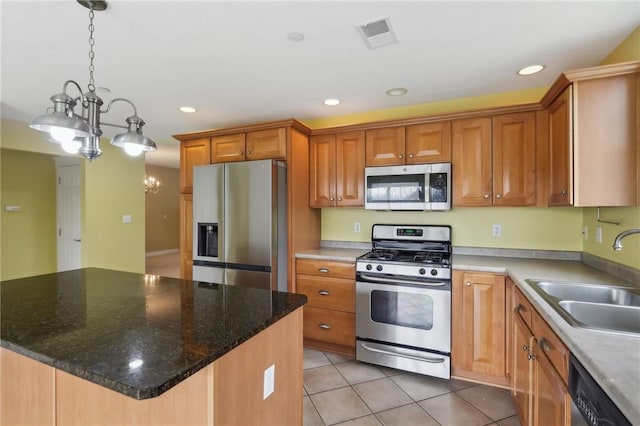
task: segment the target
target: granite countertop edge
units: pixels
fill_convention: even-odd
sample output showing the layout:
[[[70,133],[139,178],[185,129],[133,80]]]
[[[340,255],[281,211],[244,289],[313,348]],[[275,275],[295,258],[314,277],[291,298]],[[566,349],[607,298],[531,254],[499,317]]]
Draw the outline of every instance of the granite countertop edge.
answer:
[[[180,373],[170,378],[166,381],[156,386],[140,387],[131,386],[69,363],[54,359],[38,352],[33,351],[5,340],[0,340],[0,346],[19,354],[35,360],[72,375],[83,379],[138,400],[142,400],[157,397],[215,361],[258,334],[281,319],[303,306],[308,299],[303,295],[298,295],[297,301],[287,308],[281,311],[250,331],[238,337],[224,346],[208,354],[195,362]]]

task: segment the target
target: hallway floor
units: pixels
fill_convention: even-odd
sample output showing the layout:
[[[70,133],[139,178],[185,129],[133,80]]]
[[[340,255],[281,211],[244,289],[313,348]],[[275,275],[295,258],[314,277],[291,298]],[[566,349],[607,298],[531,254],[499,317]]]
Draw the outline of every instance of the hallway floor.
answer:
[[[180,253],[178,252],[173,253],[151,256],[146,256],[146,266],[145,273],[150,274],[176,278],[180,278]]]
[[[304,426],[345,425],[355,426],[386,425],[428,426],[435,425],[467,426],[492,425],[511,426],[520,425],[510,393],[506,390],[459,380],[445,380],[359,362],[350,357],[308,349],[304,349],[304,390],[303,394]]]

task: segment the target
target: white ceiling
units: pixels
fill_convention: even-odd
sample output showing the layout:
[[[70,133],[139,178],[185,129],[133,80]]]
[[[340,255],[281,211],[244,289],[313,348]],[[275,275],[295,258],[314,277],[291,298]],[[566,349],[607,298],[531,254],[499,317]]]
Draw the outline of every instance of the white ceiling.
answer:
[[[136,104],[139,116],[147,122],[143,133],[157,141],[160,150],[147,155],[147,163],[178,167],[178,149],[173,134],[286,118],[311,119],[550,85],[563,70],[596,65],[640,24],[640,1],[469,1],[417,1],[409,2],[349,1],[228,2],[214,1],[111,1],[106,11],[95,13],[95,85],[111,89],[109,94],[99,94],[106,102],[116,97],[126,97]],[[1,1],[1,117],[27,122],[50,106],[49,97],[61,91],[64,81],[74,79],[85,89],[88,83],[88,10],[73,1]],[[396,44],[369,50],[355,27],[387,16],[398,40]],[[110,113],[101,116],[103,122],[121,124],[132,111],[126,103],[116,103]],[[542,73],[527,77],[516,76],[516,69],[536,62],[547,65]],[[386,96],[386,89],[405,86],[409,93],[399,97]],[[338,107],[323,106],[322,99],[335,96],[343,100]],[[182,104],[196,107],[199,112],[190,115],[177,111]],[[295,31],[305,35],[302,42],[291,42],[286,35]],[[102,126],[107,137],[121,130]]]

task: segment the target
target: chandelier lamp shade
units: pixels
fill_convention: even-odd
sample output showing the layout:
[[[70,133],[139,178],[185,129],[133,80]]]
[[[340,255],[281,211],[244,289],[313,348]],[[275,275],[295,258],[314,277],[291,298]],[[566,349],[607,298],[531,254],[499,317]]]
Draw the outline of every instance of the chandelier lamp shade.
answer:
[[[157,150],[155,142],[142,134],[142,129],[145,123],[137,114],[137,109],[132,102],[124,98],[116,98],[110,101],[105,109],[101,110],[104,101],[95,93],[94,76],[94,39],[93,35],[94,29],[93,20],[95,11],[101,11],[107,8],[107,1],[88,1],[76,0],[83,6],[89,9],[89,29],[90,33],[89,42],[90,47],[89,54],[90,62],[88,91],[84,94],[79,84],[72,80],[65,81],[61,93],[53,95],[50,99],[53,105],[46,114],[36,116],[31,120],[30,127],[36,130],[49,133],[48,141],[59,144],[65,152],[82,155],[89,160],[93,160],[102,154],[100,147],[100,138],[102,134],[101,125],[125,129],[127,131],[116,135],[111,140],[111,144],[121,148],[129,155],[136,156],[145,152]],[[133,108],[133,114],[126,119],[126,125],[113,124],[101,122],[101,115],[109,112],[115,102],[126,102]],[[69,86],[75,87],[79,94],[73,98],[68,92]],[[75,111],[75,107],[79,106],[79,115]]]

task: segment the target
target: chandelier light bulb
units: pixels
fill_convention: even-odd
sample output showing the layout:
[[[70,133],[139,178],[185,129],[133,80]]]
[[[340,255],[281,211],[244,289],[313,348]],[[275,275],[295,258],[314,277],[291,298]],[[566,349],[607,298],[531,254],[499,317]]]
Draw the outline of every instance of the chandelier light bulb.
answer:
[[[66,143],[70,142],[74,139],[75,135],[75,131],[73,129],[53,126],[50,130],[50,134],[52,138],[61,143]]]
[[[62,149],[66,152],[71,154],[75,154],[79,153],[79,151],[82,145],[82,143],[77,140],[73,139],[72,139],[68,141],[62,141],[61,144]]]
[[[131,156],[138,156],[143,153],[143,148],[141,145],[132,143],[124,143],[124,147],[123,148],[126,153]]]

